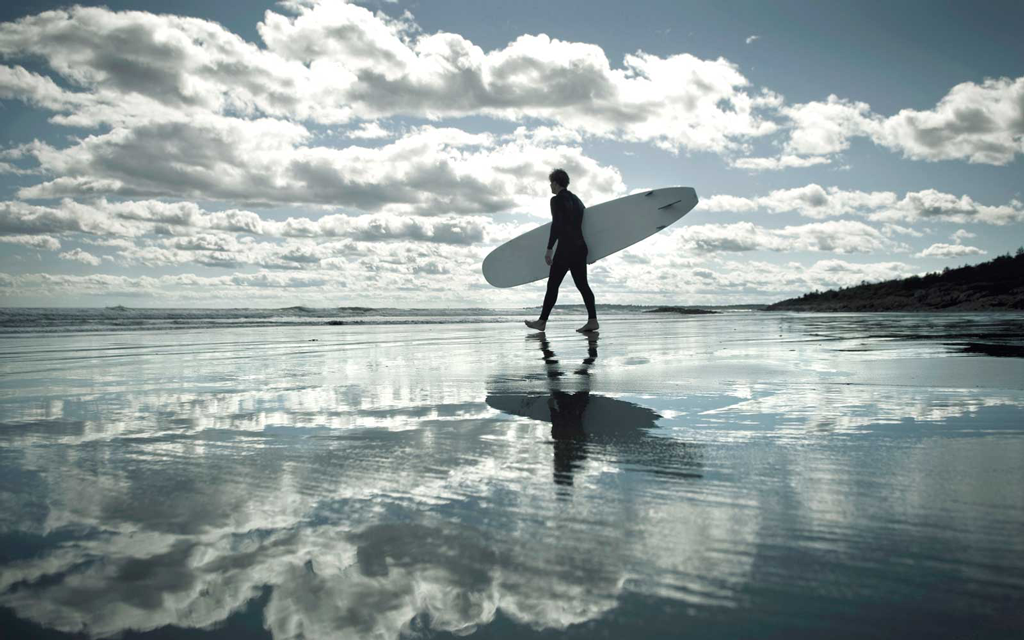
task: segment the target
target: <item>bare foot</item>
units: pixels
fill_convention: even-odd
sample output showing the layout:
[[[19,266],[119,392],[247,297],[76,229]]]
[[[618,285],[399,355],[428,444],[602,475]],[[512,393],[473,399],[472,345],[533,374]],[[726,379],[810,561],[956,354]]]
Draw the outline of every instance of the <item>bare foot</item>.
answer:
[[[532,329],[539,331],[545,331],[546,321],[536,320],[537,321],[526,320],[524,322],[526,326]]]
[[[588,320],[586,324],[576,330],[578,332],[582,333],[596,331],[599,329],[599,325],[596,319],[593,318]]]

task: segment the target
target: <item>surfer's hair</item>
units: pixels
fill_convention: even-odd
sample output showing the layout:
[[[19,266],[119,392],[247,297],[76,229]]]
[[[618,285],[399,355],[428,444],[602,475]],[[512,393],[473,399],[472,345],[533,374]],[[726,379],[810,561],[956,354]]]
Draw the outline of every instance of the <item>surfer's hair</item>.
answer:
[[[568,188],[570,181],[570,179],[567,173],[563,169],[559,168],[552,171],[549,175],[549,181],[554,182],[564,188]]]

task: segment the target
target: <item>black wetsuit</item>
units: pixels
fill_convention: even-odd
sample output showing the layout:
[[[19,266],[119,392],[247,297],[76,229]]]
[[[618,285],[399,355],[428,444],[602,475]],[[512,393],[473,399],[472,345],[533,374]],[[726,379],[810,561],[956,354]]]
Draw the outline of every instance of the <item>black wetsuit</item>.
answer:
[[[596,319],[595,297],[588,284],[586,272],[588,249],[582,233],[582,225],[585,206],[577,196],[563,188],[559,193],[551,198],[550,203],[552,218],[552,225],[547,247],[552,250],[557,240],[558,244],[550,269],[546,293],[540,319],[546,322],[556,301],[559,287],[567,272],[571,272],[575,285],[582,295],[590,319]]]

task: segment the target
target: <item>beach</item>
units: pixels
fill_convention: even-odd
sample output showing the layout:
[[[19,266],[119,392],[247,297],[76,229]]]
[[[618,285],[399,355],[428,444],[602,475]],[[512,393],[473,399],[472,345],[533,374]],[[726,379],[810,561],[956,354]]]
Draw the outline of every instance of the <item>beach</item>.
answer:
[[[477,316],[469,311],[440,318],[363,315],[362,321],[337,324],[261,321],[246,326],[107,326],[34,332],[30,326],[0,334],[0,626],[17,637],[134,636],[235,638],[562,637],[864,637],[1009,638],[1024,632],[1024,359],[972,353],[970,344],[1019,346],[1024,316],[1017,314],[805,314],[744,311],[704,315],[620,313],[602,317],[598,335],[578,334],[579,314],[555,313],[544,334],[530,332],[512,313]]]

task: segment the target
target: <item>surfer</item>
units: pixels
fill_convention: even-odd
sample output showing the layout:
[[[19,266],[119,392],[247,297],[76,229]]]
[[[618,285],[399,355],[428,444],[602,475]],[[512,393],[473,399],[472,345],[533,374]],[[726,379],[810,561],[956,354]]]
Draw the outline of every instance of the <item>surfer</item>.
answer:
[[[587,281],[586,273],[588,249],[582,233],[582,226],[585,206],[579,198],[568,190],[569,176],[563,169],[555,169],[549,176],[550,188],[553,196],[550,200],[552,223],[544,259],[550,270],[541,315],[537,321],[525,320],[526,327],[543,332],[549,316],[556,302],[559,288],[567,272],[571,272],[574,283],[582,296],[588,312],[588,321],[576,331],[581,332],[596,331],[599,327],[596,311],[595,297]],[[558,245],[557,252],[553,251],[557,240]]]

